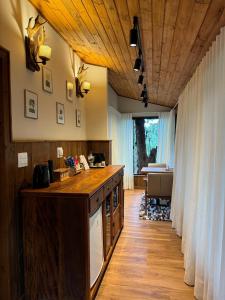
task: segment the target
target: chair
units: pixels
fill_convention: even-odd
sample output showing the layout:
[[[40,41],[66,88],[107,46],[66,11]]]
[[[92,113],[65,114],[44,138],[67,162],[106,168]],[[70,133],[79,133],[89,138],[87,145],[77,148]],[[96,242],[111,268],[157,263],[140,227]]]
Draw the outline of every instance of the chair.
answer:
[[[148,163],[148,167],[155,168],[167,168],[167,164],[165,163]]]
[[[147,212],[147,199],[150,198],[156,198],[171,199],[173,182],[173,175],[172,171],[167,173],[148,173],[146,179],[145,199],[145,204],[146,210]]]

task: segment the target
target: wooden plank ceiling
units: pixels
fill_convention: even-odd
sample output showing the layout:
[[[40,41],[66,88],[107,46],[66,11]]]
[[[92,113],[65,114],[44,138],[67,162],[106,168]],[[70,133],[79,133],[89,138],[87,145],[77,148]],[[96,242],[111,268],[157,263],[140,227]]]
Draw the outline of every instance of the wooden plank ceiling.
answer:
[[[225,0],[94,0],[29,0],[71,46],[86,63],[109,67],[109,82],[119,95],[139,100],[141,89],[137,84],[138,73],[132,70],[137,53],[135,48],[129,47],[129,33],[133,23],[133,16],[138,16],[141,30],[145,65],[145,81],[148,87],[149,102],[172,107],[177,101],[178,97],[218,33],[221,27],[225,25]]]

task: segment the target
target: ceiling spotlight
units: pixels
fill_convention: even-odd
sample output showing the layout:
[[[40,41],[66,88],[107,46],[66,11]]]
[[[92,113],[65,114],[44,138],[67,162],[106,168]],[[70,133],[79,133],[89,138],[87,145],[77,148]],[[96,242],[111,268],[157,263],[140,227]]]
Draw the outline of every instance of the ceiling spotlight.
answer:
[[[148,107],[148,101],[147,90],[143,100],[144,106],[145,108]]]
[[[142,61],[140,57],[138,57],[135,61],[134,68],[133,66],[134,71],[139,71],[141,67]]]
[[[142,85],[143,83],[144,77],[141,73],[141,75],[139,75],[138,82],[139,85]]]
[[[130,47],[136,47],[137,45],[138,35],[137,30],[138,29],[134,28],[130,30]]]
[[[138,42],[138,29],[137,31],[138,23],[138,18],[135,16],[134,15],[133,22],[133,29],[130,30],[130,46],[132,47],[136,47]]]
[[[145,97],[146,99],[147,91],[146,84],[144,84],[144,86],[140,96],[140,98],[143,98],[143,101]]]

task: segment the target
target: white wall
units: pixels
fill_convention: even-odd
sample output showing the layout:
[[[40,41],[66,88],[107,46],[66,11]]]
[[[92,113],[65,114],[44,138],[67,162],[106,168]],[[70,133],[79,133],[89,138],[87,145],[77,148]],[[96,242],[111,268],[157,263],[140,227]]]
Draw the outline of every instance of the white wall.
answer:
[[[117,94],[111,86],[112,85],[108,84],[108,105],[112,107],[118,111],[118,96]]]
[[[90,67],[88,68],[86,79],[91,82],[91,90],[85,97],[83,101],[85,102],[86,114],[87,139],[94,140],[108,140],[108,83],[107,68],[90,65],[86,65]]]
[[[52,70],[53,80],[53,95],[42,90],[42,72],[32,72],[26,69],[25,60],[24,37],[29,17],[33,16],[36,17],[37,13],[33,6],[26,0],[10,1],[0,0],[0,45],[10,51],[11,75],[11,91],[12,113],[12,134],[14,140],[29,140],[33,139],[42,140],[79,140],[86,139],[86,129],[84,101],[74,97],[73,104],[66,99],[66,80],[72,80],[71,54],[68,46],[62,38],[47,24],[45,24],[46,34],[46,42],[52,49],[52,59],[47,63],[47,67]],[[39,110],[39,115],[38,120],[24,118],[24,89],[28,89],[38,94]],[[65,106],[65,125],[60,125],[56,123],[56,102],[62,102]],[[80,108],[82,115],[82,125],[80,128],[75,126],[75,109]],[[76,64],[77,64],[79,59],[77,56]]]
[[[153,104],[149,104],[147,108],[145,108],[143,103],[140,101],[132,99],[119,96],[118,99],[118,110],[122,113],[143,113],[143,115],[147,114],[150,112],[155,112],[170,111],[170,108],[158,105]]]

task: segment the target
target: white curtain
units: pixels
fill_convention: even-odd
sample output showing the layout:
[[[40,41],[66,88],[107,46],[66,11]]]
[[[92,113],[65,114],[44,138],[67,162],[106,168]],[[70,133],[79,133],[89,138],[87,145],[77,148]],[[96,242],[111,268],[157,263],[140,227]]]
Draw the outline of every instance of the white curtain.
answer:
[[[157,154],[157,162],[160,163],[165,163],[170,167],[174,167],[174,153],[175,133],[175,114],[174,110],[169,111],[171,112],[164,112],[159,114],[159,136]]]
[[[110,106],[108,110],[109,122],[109,137],[112,141],[112,163],[113,165],[117,165],[121,164],[121,153],[120,155],[121,147],[121,115],[117,110]]]
[[[133,123],[132,114],[120,114],[122,115],[121,122],[121,152],[122,162],[125,166],[124,175],[124,188],[127,189],[133,189],[134,187],[133,165]]]
[[[220,300],[225,299],[225,178],[225,28],[221,32],[185,89],[179,100],[175,153],[175,167],[172,203],[172,219],[178,235],[182,236],[182,250],[184,254],[185,282],[190,285],[195,285],[195,298],[206,300]]]
[[[121,164],[125,165],[124,174],[124,189],[134,189],[133,166],[133,123],[132,114],[121,114],[116,110],[112,107],[109,107],[109,136],[112,141],[112,164]]]

